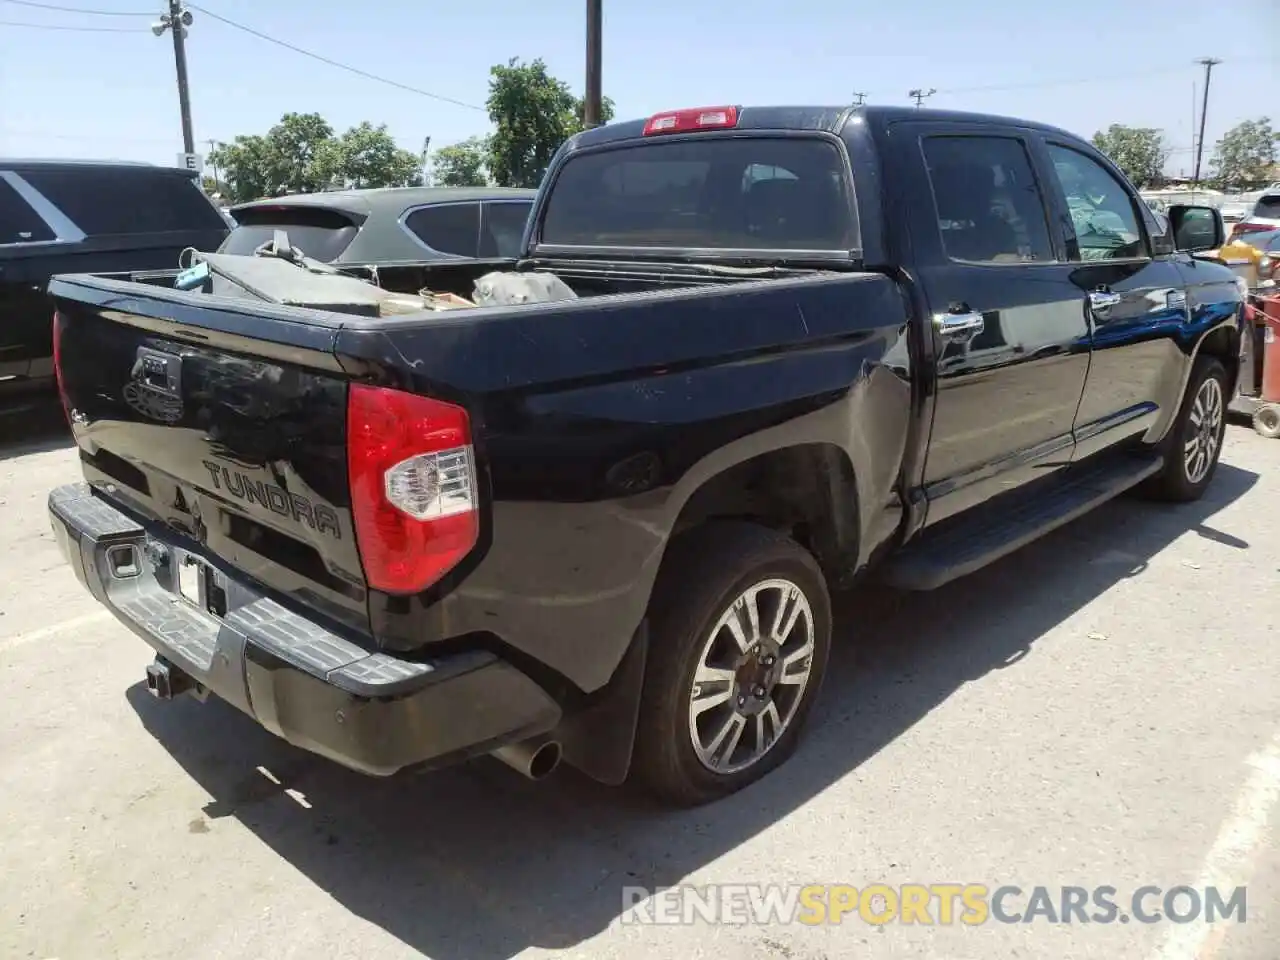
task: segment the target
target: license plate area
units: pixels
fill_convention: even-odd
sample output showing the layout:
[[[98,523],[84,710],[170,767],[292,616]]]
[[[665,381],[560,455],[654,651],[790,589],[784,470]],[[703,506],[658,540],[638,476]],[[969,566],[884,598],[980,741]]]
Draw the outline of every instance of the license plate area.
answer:
[[[218,617],[225,617],[227,610],[226,579],[219,571],[195,555],[179,550],[175,550],[175,590],[183,600],[197,608]]]

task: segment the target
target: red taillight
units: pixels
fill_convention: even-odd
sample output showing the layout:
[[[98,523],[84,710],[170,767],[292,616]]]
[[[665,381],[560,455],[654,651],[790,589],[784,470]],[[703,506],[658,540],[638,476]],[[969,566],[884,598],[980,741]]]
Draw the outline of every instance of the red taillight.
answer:
[[[643,136],[685,132],[696,130],[735,128],[737,124],[737,108],[733,106],[722,106],[687,109],[667,112],[655,115],[648,120],[643,131]]]
[[[440,579],[472,550],[478,539],[478,501],[469,423],[466,411],[456,405],[387,388],[357,384],[350,387],[347,415],[348,464],[354,524],[369,587],[389,593],[406,594],[422,591]]]
[[[1276,227],[1264,224],[1242,221],[1235,224],[1233,229],[1228,234],[1229,238],[1233,238],[1240,235],[1251,233],[1264,232],[1276,229]]]

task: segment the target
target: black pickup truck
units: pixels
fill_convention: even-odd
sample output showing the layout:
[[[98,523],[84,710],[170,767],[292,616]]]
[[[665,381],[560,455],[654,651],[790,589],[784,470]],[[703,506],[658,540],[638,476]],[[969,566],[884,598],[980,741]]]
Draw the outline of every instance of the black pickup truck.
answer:
[[[676,111],[577,134],[556,155],[532,211],[517,270],[554,272],[577,298],[378,319],[263,304],[174,289],[171,277],[62,276],[52,284],[58,377],[87,482],[53,490],[48,504],[56,537],[82,583],[158,653],[147,680],[157,696],[216,693],[288,741],[375,776],[492,753],[534,778],[566,761],[607,784],[634,778],[676,803],[701,803],[749,784],[790,755],[821,686],[832,638],[831,591],[870,573],[900,588],[927,590],[977,569],[1131,487],[1174,502],[1200,497],[1214,474],[1241,350],[1242,294],[1231,271],[1179,249],[1180,223],[1200,207],[1152,213],[1113,165],[1077,136],[1025,121],[920,109],[723,107]],[[433,280],[427,264],[399,277],[407,291]]]

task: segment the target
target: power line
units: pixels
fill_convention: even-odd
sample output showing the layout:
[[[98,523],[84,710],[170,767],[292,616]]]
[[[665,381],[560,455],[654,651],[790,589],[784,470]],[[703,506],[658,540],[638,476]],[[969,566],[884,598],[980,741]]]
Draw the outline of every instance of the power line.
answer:
[[[127,28],[95,27],[87,27],[63,25],[53,25],[6,21],[0,21],[0,26],[6,27],[25,28],[40,30],[107,33],[127,33],[137,36],[142,35],[138,30]]]
[[[1185,67],[1166,67],[1158,69],[1119,74],[1092,75],[1069,77],[1042,81],[1020,82],[949,88],[939,88],[936,93],[944,95],[1012,90],[1033,89],[1061,86],[1071,86],[1140,79],[1185,73]],[[1254,57],[1232,57],[1232,64],[1243,64],[1269,61],[1269,57],[1258,56]]]
[[[469,109],[484,112],[485,108],[398,82],[340,62],[289,43],[212,12],[205,8],[194,4],[187,4],[191,9],[196,10],[212,19],[268,42],[307,57],[359,76],[409,92]]]
[[[90,9],[37,2],[33,0],[0,0],[2,2],[27,7],[52,11],[84,15],[107,16],[147,17],[154,17],[154,12],[107,10]]]

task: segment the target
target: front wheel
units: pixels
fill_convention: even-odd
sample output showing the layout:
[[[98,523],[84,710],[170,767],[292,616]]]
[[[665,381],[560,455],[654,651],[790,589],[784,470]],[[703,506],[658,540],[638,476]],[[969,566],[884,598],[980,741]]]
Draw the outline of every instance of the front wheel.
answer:
[[[1159,499],[1180,502],[1187,502],[1199,499],[1207,488],[1217,467],[1224,437],[1229,377],[1221,361],[1211,356],[1200,356],[1195,361],[1177,420],[1172,428],[1166,450],[1163,470],[1146,487],[1146,492]]]
[[[650,649],[636,739],[635,778],[662,799],[689,807],[737,791],[781,764],[792,752],[823,680],[830,647],[831,607],[825,580],[814,558],[795,541],[771,530],[744,523],[715,523],[683,536],[663,565],[651,607]]]

